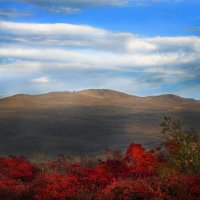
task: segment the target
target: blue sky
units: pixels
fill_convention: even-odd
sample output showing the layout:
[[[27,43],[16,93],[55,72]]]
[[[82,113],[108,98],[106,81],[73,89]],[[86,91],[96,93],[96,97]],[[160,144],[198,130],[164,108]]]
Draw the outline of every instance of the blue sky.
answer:
[[[200,99],[200,0],[111,0],[101,0],[97,1],[91,0],[59,0],[55,1],[43,0],[0,0],[0,96],[22,93],[34,94],[55,91],[68,91],[92,88],[104,88],[117,90],[140,96],[156,95],[168,93],[176,94],[184,97]]]

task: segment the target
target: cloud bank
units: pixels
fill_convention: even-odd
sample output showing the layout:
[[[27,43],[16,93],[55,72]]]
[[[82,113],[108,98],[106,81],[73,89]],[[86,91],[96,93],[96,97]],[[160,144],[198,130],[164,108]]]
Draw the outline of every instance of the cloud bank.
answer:
[[[144,37],[134,34],[126,32],[114,32],[107,30],[85,25],[63,24],[59,23],[53,24],[21,23],[1,21],[0,24],[1,33],[0,38],[0,61],[1,65],[0,72],[0,84],[5,84],[4,90],[8,90],[9,94],[16,90],[11,81],[15,80],[16,87],[21,88],[21,91],[46,92],[54,90],[76,90],[88,88],[106,88],[120,90],[139,95],[158,94],[165,86],[165,92],[170,84],[175,92],[181,90],[177,85],[189,82],[199,83],[200,73],[199,67],[200,59],[200,38],[195,36],[175,37]],[[174,93],[170,89],[168,93]]]

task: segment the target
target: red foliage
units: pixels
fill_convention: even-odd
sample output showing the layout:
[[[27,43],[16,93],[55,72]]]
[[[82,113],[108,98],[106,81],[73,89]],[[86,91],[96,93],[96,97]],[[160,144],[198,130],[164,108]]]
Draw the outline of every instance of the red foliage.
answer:
[[[102,193],[101,196],[102,199],[109,200],[132,200],[136,199],[140,200],[140,199],[144,200],[148,200],[152,199],[157,196],[156,191],[154,191],[148,183],[144,180],[139,179],[134,181],[132,180],[121,180],[113,183],[107,187],[105,189]]]
[[[128,163],[128,164],[136,174],[142,175],[146,175],[155,174],[157,169],[159,165],[159,159],[154,155],[155,151],[153,150],[147,151],[140,145],[142,144],[131,144],[128,148],[125,155],[124,160],[124,161]]]
[[[33,181],[37,176],[39,172],[35,165],[31,163],[27,160],[25,158],[19,157],[15,157],[11,156],[6,158],[4,157],[0,158],[0,199],[3,200],[9,200],[14,199],[12,200],[19,199],[26,199],[30,196],[31,190],[31,185]]]
[[[186,200],[196,200],[200,199],[200,174],[191,175],[182,173],[168,167],[165,163],[160,161],[156,152],[160,151],[160,149],[152,150],[146,150],[139,144],[131,144],[123,157],[118,159],[114,158],[109,160],[96,162],[96,164],[90,167],[86,167],[80,163],[70,162],[70,160],[63,157],[61,157],[56,160],[45,162],[42,164],[36,165],[24,158],[20,157],[0,157],[0,200],[66,200],[83,199],[90,200],[94,199],[101,200],[127,200],[131,199],[144,200],[158,200],[173,200],[177,199]]]
[[[11,156],[6,158],[4,157],[0,158],[0,174],[1,178],[2,176],[7,179],[21,180],[23,182],[29,182],[33,180],[37,174],[38,173],[38,169],[29,161],[24,158],[20,157],[17,157]]]
[[[110,174],[113,178],[114,179],[118,179],[123,178],[123,179],[131,177],[131,175],[132,175],[129,167],[123,162],[119,160],[108,160],[104,162],[100,161],[99,165],[96,167],[96,171],[106,174]]]
[[[57,173],[53,173],[49,174],[50,173],[45,173],[40,177],[34,185],[34,193],[35,191],[34,199],[37,200],[51,200],[58,199],[60,200],[73,199],[75,198],[80,186],[80,184],[76,177],[74,176],[70,176]]]
[[[190,194],[190,198],[189,199],[195,200],[199,200],[200,198],[200,175],[187,175],[186,177],[186,181],[188,184],[188,188],[187,192]]]

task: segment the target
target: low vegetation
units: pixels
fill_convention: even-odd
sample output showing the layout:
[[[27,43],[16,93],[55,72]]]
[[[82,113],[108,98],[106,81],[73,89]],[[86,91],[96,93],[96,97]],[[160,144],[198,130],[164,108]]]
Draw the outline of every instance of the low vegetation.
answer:
[[[85,200],[163,200],[200,200],[200,136],[194,130],[184,131],[179,121],[166,117],[162,124],[162,131],[165,136],[165,141],[160,147],[150,150],[143,148],[141,144],[131,144],[125,153],[117,152],[108,152],[106,156],[95,158],[84,157],[80,158],[60,156],[54,160],[50,160],[46,159],[41,156],[32,162],[22,157],[17,157],[9,156],[0,158],[0,200],[72,200],[76,199]]]

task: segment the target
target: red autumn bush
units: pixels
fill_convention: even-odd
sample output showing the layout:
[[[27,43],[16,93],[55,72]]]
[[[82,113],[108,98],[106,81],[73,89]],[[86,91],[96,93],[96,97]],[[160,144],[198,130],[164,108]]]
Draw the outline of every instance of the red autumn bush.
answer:
[[[156,191],[154,191],[151,187],[145,180],[139,179],[134,181],[132,180],[121,180],[113,183],[105,188],[101,195],[100,199],[111,200],[140,200],[140,199],[144,200],[148,200],[153,199],[157,196]]]
[[[155,174],[159,165],[159,159],[154,155],[155,151],[153,150],[147,151],[140,145],[142,144],[131,144],[128,148],[125,155],[124,160],[128,165],[136,174],[141,175],[146,175]]]
[[[175,199],[196,200],[200,198],[200,174],[186,174],[179,171],[168,166],[167,159],[166,162],[161,162],[156,153],[152,150],[147,150],[139,144],[131,144],[122,158],[117,159],[115,158],[102,161],[103,160],[96,161],[96,164],[90,167],[64,157],[59,158],[55,160],[50,160],[43,163],[37,164],[32,163],[24,158],[12,157],[4,157],[0,158],[0,200],[66,200],[81,199],[90,200],[94,199],[101,200],[127,200],[131,199],[146,200],[146,199],[153,200],[162,199],[171,200]]]
[[[7,179],[21,180],[23,182],[29,182],[33,180],[37,174],[38,172],[38,170],[36,166],[26,159],[22,157],[18,157],[10,156],[8,157],[4,157],[0,158],[0,177],[3,177]]]
[[[10,179],[1,179],[0,182],[0,199],[3,200],[15,200],[19,199],[22,200],[33,199],[29,197],[33,196],[32,195],[31,185],[29,184],[24,183],[16,180]]]
[[[0,199],[3,200],[12,200],[19,199],[24,200],[30,197],[31,190],[31,186],[33,181],[37,176],[39,172],[36,166],[29,161],[24,158],[20,157],[16,157],[10,156],[8,157],[4,157],[0,158]]]
[[[71,199],[75,199],[79,190],[80,184],[76,177],[74,176],[69,176],[64,174],[54,173],[49,173],[51,174],[46,173],[39,177],[38,179],[34,185],[34,199],[37,200],[52,200],[57,199],[62,200]]]
[[[129,166],[125,165],[127,164],[122,161],[118,160],[108,160],[103,162],[101,161],[100,161],[98,166],[96,167],[96,171],[106,174],[110,174],[113,178],[114,179],[123,179],[130,178],[132,175],[132,173],[129,167]]]

